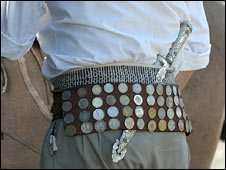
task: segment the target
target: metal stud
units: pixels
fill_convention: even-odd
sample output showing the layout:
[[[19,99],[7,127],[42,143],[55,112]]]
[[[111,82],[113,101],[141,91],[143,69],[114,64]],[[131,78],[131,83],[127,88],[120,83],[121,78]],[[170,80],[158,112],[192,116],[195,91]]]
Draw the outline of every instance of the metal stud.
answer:
[[[128,91],[128,87],[127,84],[123,83],[120,83],[118,86],[118,88],[119,92],[124,93],[126,93]]]
[[[157,126],[155,121],[153,120],[151,120],[150,122],[149,120],[148,127],[149,132],[154,132],[155,131]]]
[[[179,99],[177,95],[175,96],[174,97],[174,102],[177,107],[179,104]]]
[[[125,117],[129,117],[133,115],[133,110],[130,106],[127,106],[123,107],[123,114]]]
[[[175,121],[173,120],[169,120],[168,123],[168,128],[170,131],[174,131],[176,127]]]
[[[114,86],[110,83],[108,83],[104,85],[104,91],[107,93],[112,93],[114,89]]]
[[[80,111],[79,118],[81,122],[85,122],[89,121],[91,116],[90,113],[91,112],[86,111],[82,111],[81,113]]]
[[[71,102],[67,101],[65,102],[63,102],[62,106],[62,110],[65,112],[67,112],[71,110],[72,106]]]
[[[159,96],[157,100],[157,102],[159,106],[163,106],[165,101],[164,97],[163,96]]]
[[[171,108],[170,107],[167,111],[167,115],[169,119],[173,119],[175,114],[173,109]]]
[[[67,136],[74,136],[76,133],[76,129],[74,125],[68,125],[66,126],[64,131]]]
[[[78,103],[79,108],[84,109],[86,109],[88,107],[89,103],[88,99],[84,98],[81,98]]]
[[[96,121],[94,127],[96,131],[100,133],[105,131],[107,127],[107,125],[105,121],[101,120],[102,121]]]
[[[163,93],[163,86],[159,84],[158,84],[156,88],[157,93],[158,95],[162,95]]]
[[[169,84],[168,86],[167,84],[166,88],[166,92],[167,96],[170,96],[172,93],[172,89]]]
[[[178,118],[181,118],[182,116],[182,112],[180,107],[177,107],[176,110],[176,114]]]
[[[112,106],[108,108],[107,111],[108,115],[112,118],[117,117],[119,113],[119,111],[117,107],[113,106]]]
[[[130,118],[126,118],[125,121],[125,127],[128,129],[132,129],[133,128],[135,123],[134,122],[133,118],[129,117]]]
[[[177,89],[175,85],[173,87],[173,91],[174,95],[177,95]]]
[[[66,114],[64,117],[64,122],[67,124],[71,124],[74,120],[74,114],[68,113],[70,114]]]
[[[99,85],[95,85],[92,87],[92,91],[94,95],[100,95],[102,91],[102,87]]]
[[[159,126],[159,130],[163,132],[164,131],[167,129],[167,124],[165,120],[160,120],[158,126]]]
[[[178,127],[181,132],[184,131],[184,124],[183,120],[179,120],[178,125]]]
[[[160,119],[164,119],[166,115],[165,109],[163,108],[159,108],[158,112],[158,116]]]
[[[122,105],[124,105],[124,106],[129,104],[130,102],[130,98],[126,95],[121,95],[119,100]]]
[[[92,105],[96,108],[98,108],[102,106],[103,104],[103,100],[99,97],[95,97],[92,101]]]
[[[168,108],[172,108],[173,106],[173,98],[170,96],[168,96],[166,100],[166,104]]]
[[[108,95],[106,98],[106,103],[109,105],[114,105],[116,102],[116,98],[112,95]]]
[[[70,99],[71,95],[71,94],[70,90],[67,90],[63,92],[62,95],[62,99],[65,100],[66,100]]]
[[[148,110],[148,114],[149,118],[154,119],[156,116],[156,109],[152,107]]]
[[[85,88],[79,88],[77,92],[77,95],[80,97],[86,97],[87,95],[87,89]]]
[[[145,123],[143,119],[138,119],[137,121],[137,125],[138,129],[142,130],[144,128],[145,124]]]

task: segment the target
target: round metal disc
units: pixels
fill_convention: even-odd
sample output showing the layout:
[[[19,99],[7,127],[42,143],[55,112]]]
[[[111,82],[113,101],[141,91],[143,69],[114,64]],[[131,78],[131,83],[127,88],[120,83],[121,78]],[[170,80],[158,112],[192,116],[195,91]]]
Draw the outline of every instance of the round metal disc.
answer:
[[[114,119],[110,119],[108,123],[108,126],[111,128],[109,129],[115,130],[119,129],[120,125],[120,121],[118,119],[112,118]]]
[[[154,108],[150,108],[148,111],[148,116],[152,119],[154,119],[156,116],[156,109]]]
[[[189,131],[191,134],[192,130],[192,125],[190,119],[189,121]]]
[[[62,99],[65,100],[66,100],[70,99],[71,95],[71,94],[70,90],[67,90],[63,92],[62,95]]]
[[[155,100],[154,96],[150,95],[147,97],[147,102],[149,106],[153,106],[155,104]]]
[[[166,93],[169,97],[172,93],[172,89],[169,84],[168,86],[167,84],[166,89]]]
[[[181,118],[182,116],[182,112],[180,107],[177,107],[176,110],[176,114],[178,118]]]
[[[126,95],[121,95],[119,100],[122,105],[124,105],[124,106],[129,104],[130,102],[130,100],[128,96]]]
[[[177,95],[175,96],[174,97],[174,102],[177,107],[179,104],[179,99]]]
[[[181,120],[179,120],[178,125],[178,127],[181,132],[184,131],[184,122]]]
[[[114,89],[114,86],[110,83],[108,83],[104,85],[104,91],[107,93],[112,93]]]
[[[116,98],[112,95],[108,95],[106,98],[106,103],[109,105],[114,105],[116,102]]]
[[[86,98],[81,98],[78,103],[79,108],[84,109],[86,109],[88,107],[89,103],[88,99]]]
[[[92,123],[88,122],[84,122],[81,126],[81,131],[86,134],[91,133],[93,131],[93,127]]]
[[[107,125],[105,121],[101,120],[102,121],[96,121],[94,127],[96,131],[100,133],[105,131],[107,127]]]
[[[175,114],[173,109],[171,108],[170,107],[167,111],[167,115],[169,119],[173,119]]]
[[[130,118],[126,118],[125,121],[125,127],[128,129],[132,129],[133,128],[135,123],[134,122],[133,118],[129,117]]]
[[[68,125],[66,126],[64,131],[67,136],[74,136],[76,133],[76,129],[74,125]]]
[[[154,86],[151,84],[150,84],[146,86],[146,91],[149,95],[153,95],[153,94],[155,90]]]
[[[135,114],[138,118],[142,118],[144,114],[144,110],[143,107],[139,106],[138,105],[135,109]]]
[[[100,95],[102,91],[102,87],[99,85],[94,85],[92,88],[92,93],[95,95]]]
[[[132,88],[133,92],[139,94],[137,93],[141,93],[142,89],[141,85],[139,84],[133,84]]]
[[[179,98],[179,102],[181,107],[183,108],[184,106],[183,99],[181,98]]]
[[[164,119],[166,115],[165,109],[163,108],[159,108],[158,112],[158,116],[160,119]]]
[[[108,115],[112,118],[117,117],[119,113],[119,111],[117,107],[113,106],[112,106],[108,108],[107,111]]]
[[[78,89],[77,94],[79,97],[86,97],[87,95],[87,89],[86,88],[82,88],[82,87]]]
[[[119,92],[124,93],[126,93],[128,91],[128,87],[127,84],[123,83],[120,83],[118,86],[118,88]]]
[[[157,102],[159,106],[163,106],[165,101],[164,97],[163,96],[159,96],[157,100]]]
[[[90,112],[86,111],[82,111],[81,113],[80,111],[79,118],[81,122],[85,122],[89,121],[91,116]]]
[[[187,119],[187,115],[184,108],[182,110],[183,114],[183,118],[186,120]]]
[[[180,98],[182,95],[179,87],[178,90],[178,94]]]
[[[173,86],[173,91],[174,95],[177,95],[177,90],[176,86]]]
[[[64,102],[63,102],[62,106],[62,110],[65,112],[66,112],[70,111],[72,107],[72,103],[68,101]]]
[[[164,131],[167,129],[167,122],[164,120],[160,120],[158,126],[159,126],[159,130],[163,132]]]
[[[142,130],[144,128],[145,124],[145,123],[143,119],[138,119],[137,121],[137,125],[138,129]]]
[[[95,97],[92,101],[92,105],[96,108],[98,108],[102,106],[103,104],[103,100],[99,97]]]
[[[168,128],[170,131],[174,131],[176,127],[176,124],[174,120],[169,120],[168,123]]]
[[[135,95],[134,98],[134,103],[137,105],[141,105],[143,102],[143,98],[139,95]]]
[[[189,127],[189,121],[187,119],[185,122],[185,128],[187,133],[191,132],[188,130],[190,130]]]
[[[158,95],[162,95],[163,93],[163,86],[159,84],[158,84],[156,88],[157,93]]]
[[[101,109],[97,109],[93,111],[93,118],[96,120],[100,120],[104,119],[105,115],[104,111]]]
[[[166,100],[166,104],[168,108],[172,108],[173,106],[173,98],[170,96],[168,96]]]
[[[71,124],[74,120],[74,114],[70,113],[68,115],[67,113],[64,117],[64,122],[67,124]]]
[[[123,107],[123,114],[125,117],[129,117],[133,115],[133,110],[130,106],[127,106]]]
[[[154,132],[155,131],[157,126],[155,121],[153,120],[151,120],[148,124],[148,128],[149,132]]]

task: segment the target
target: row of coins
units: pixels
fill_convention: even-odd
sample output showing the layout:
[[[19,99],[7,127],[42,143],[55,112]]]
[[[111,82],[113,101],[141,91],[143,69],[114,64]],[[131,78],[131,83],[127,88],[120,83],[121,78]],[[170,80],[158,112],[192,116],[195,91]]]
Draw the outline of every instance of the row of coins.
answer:
[[[166,116],[166,114],[169,119],[174,119],[175,113],[173,109],[169,108],[167,111],[163,108],[159,108],[157,112],[156,109],[152,107],[148,109],[148,115],[150,119],[155,119],[155,118],[158,114],[158,118],[162,120],[163,118],[164,120]],[[137,106],[133,112],[133,110],[130,106],[126,106],[122,108],[122,113],[124,117],[131,117],[133,114],[134,111],[137,118],[142,118],[144,114],[144,110],[141,106]],[[105,112],[101,109],[95,109],[93,112],[93,119],[94,119],[98,121],[103,120],[105,116]],[[117,107],[113,106],[112,106],[107,109],[107,113],[110,118],[114,118],[118,117],[119,113],[119,109]],[[79,113],[79,120],[82,122],[86,122],[90,120],[91,118],[91,113],[85,110]],[[184,108],[182,111],[180,107],[177,107],[176,110],[176,116],[180,119],[183,117],[186,121],[186,116],[187,116],[184,110]],[[64,120],[65,123],[68,124],[72,123],[74,120],[74,115],[71,113],[69,113],[65,115]]]
[[[166,88],[166,92],[167,96],[169,96],[173,93],[175,96],[179,95],[177,96],[181,97],[181,94],[180,89],[175,86],[170,87],[172,86],[167,85]],[[95,95],[100,95],[102,92],[102,87],[99,85],[94,85],[92,88],[92,93]],[[104,91],[107,93],[111,93],[114,91],[114,87],[113,84],[109,83],[106,83],[104,86]],[[124,93],[126,93],[128,90],[128,85],[124,83],[120,83],[118,86],[118,88],[119,92]],[[137,94],[141,93],[142,89],[142,86],[139,84],[133,84],[132,88],[133,92]],[[147,94],[151,95],[155,92],[155,88],[154,85],[150,84],[149,84],[147,85],[146,86],[146,90]],[[85,97],[87,96],[87,92],[86,88],[79,88],[77,92],[77,95],[80,97]],[[156,90],[157,94],[161,96],[162,94],[163,96],[163,85],[159,85],[161,84],[157,85]],[[70,91],[65,91],[62,95],[62,99],[65,100],[69,99],[71,96],[71,95]],[[178,99],[173,99],[176,100]]]
[[[174,105],[178,108],[179,104],[182,109],[184,105],[182,98],[178,98],[178,96],[174,96],[174,99],[170,96],[167,97],[165,102],[165,98],[163,96],[159,96],[157,99],[157,103],[161,108],[166,102],[166,104],[168,108],[172,108]],[[88,108],[89,104],[89,100],[86,98],[80,98],[78,102],[78,106],[80,109],[84,109]],[[92,99],[92,103],[93,107],[98,108],[100,108],[104,103],[103,99],[99,97],[96,97]],[[121,95],[119,99],[119,102],[122,104],[120,105],[127,106],[131,102],[129,97],[126,95]],[[69,101],[64,101],[62,105],[62,110],[65,112],[67,112],[71,110],[72,108],[72,103]],[[116,97],[112,95],[108,95],[106,98],[106,103],[109,105],[113,106],[116,102]],[[142,105],[143,101],[143,99],[141,95],[135,95],[133,99],[134,103],[138,106]],[[151,95],[149,95],[146,100],[147,104],[150,106],[154,106],[156,101],[155,97]],[[68,93],[71,91],[66,91],[64,92]]]
[[[177,125],[179,131],[183,132],[185,129],[187,132],[191,131],[191,125],[190,121],[186,121],[186,123],[185,124],[183,120],[179,120],[177,123],[173,120],[169,120],[168,122],[165,120],[161,120],[157,123],[156,121],[152,120],[151,119],[148,123],[147,128],[149,132],[155,132],[157,129],[158,126],[159,131],[163,132],[167,130],[167,129],[172,132],[175,131]],[[81,126],[81,129],[82,133],[87,134],[93,132],[94,128],[96,131],[97,132],[103,132],[107,129],[107,125],[112,130],[118,130],[120,127],[120,121],[117,119],[113,118],[108,121],[108,124],[103,120],[96,121],[94,124],[94,127],[93,124],[90,122],[83,122]],[[135,125],[135,122],[133,118],[130,117],[125,119],[124,124],[127,129],[133,129]],[[76,131],[76,127],[75,129],[74,125],[69,125],[65,127],[65,132],[68,136],[72,136],[75,135]],[[138,119],[136,123],[137,128],[141,130],[144,129],[145,125],[145,123],[143,119]]]

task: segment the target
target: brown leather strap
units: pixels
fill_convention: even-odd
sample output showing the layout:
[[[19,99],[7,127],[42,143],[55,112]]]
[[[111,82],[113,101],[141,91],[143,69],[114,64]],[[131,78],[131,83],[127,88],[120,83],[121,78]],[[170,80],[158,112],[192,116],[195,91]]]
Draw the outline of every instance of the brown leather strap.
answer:
[[[107,113],[107,109],[111,106],[106,103],[106,98],[108,95],[112,95],[116,97],[116,102],[114,105],[119,109],[119,115],[115,118],[120,121],[120,129],[127,129],[124,122],[125,122],[126,117],[122,114],[124,106],[120,102],[120,95],[127,95],[130,99],[130,103],[128,104],[133,110],[133,114],[131,117],[135,123],[133,130],[139,130],[136,123],[139,118],[135,115],[134,111],[137,106],[134,102],[134,98],[135,94],[132,89],[133,83],[127,83],[128,87],[128,91],[123,94],[119,92],[118,87],[119,83],[112,83],[114,87],[114,91],[111,93],[106,93],[104,90],[104,83],[98,85],[102,86],[102,91],[99,96],[92,94],[92,88],[94,85],[79,86],[71,89],[67,89],[72,93],[70,99],[66,100],[72,102],[72,109],[67,112],[62,112],[62,103],[66,101],[62,101],[62,92],[54,92],[54,103],[52,109],[53,114],[54,112],[54,120],[61,119],[65,116],[70,113],[74,113],[74,120],[72,124],[76,129],[76,133],[71,136],[84,134],[81,129],[83,122],[80,121],[79,116],[80,112],[85,110],[90,112],[91,116],[89,122],[92,122],[93,128],[96,121],[93,117],[93,113],[96,108],[92,104],[92,100],[96,97],[100,97],[103,101],[103,105],[99,108],[104,111],[105,115],[104,120],[108,124],[108,123],[111,118]],[[148,125],[151,120],[155,121],[157,126],[154,132],[162,132],[162,130],[160,130],[159,125],[160,119],[158,115],[158,110],[162,107],[165,111],[166,115],[162,122],[166,121],[167,128],[163,132],[181,132],[183,131],[179,130],[178,123],[181,119],[184,123],[184,128],[183,132],[185,132],[190,135],[188,125],[189,122],[188,117],[182,115],[180,119],[176,114],[176,108],[179,107],[182,112],[184,108],[179,104],[177,107],[174,103],[172,108],[175,114],[172,120],[174,121],[176,126],[174,131],[169,131],[168,126],[169,119],[167,115],[167,110],[170,108],[166,104],[166,100],[168,96],[166,93],[166,85],[162,85],[163,87],[163,93],[162,95],[165,100],[164,105],[160,107],[157,103],[157,100],[159,96],[156,91],[153,94],[156,103],[152,106],[148,105],[146,98],[150,95],[146,91],[146,84],[140,84],[142,88],[142,92],[138,94],[143,97],[143,102],[140,106],[144,108],[144,114],[142,118],[145,123],[144,130],[149,132]],[[89,106],[85,109],[81,109],[78,105],[78,103],[81,98],[77,94],[78,89],[82,87],[87,90],[87,97],[83,97],[89,100]],[[153,107],[156,111],[156,115],[154,119],[151,119],[148,115],[148,110]],[[172,91],[171,97],[174,98],[175,95]],[[106,130],[111,130],[108,125]],[[94,127],[92,132],[97,132]],[[178,85],[174,85],[177,89],[178,89]],[[68,126],[65,122],[65,128]],[[155,89],[156,89],[157,85],[154,85]],[[169,86],[173,89],[172,85]],[[181,96],[177,97],[181,98]],[[177,94],[178,95],[178,91]]]

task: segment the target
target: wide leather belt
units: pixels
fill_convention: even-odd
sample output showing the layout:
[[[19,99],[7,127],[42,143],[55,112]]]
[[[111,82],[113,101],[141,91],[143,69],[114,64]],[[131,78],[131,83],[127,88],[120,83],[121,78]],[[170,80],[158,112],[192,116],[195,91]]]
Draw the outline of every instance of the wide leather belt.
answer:
[[[62,91],[54,92],[54,102],[52,108],[52,112],[54,113],[53,120],[60,119],[64,119],[65,131],[66,135],[71,136],[102,132],[109,130],[119,130],[117,129],[126,130],[126,129],[133,130],[140,130],[152,132],[185,132],[188,136],[192,131],[191,123],[184,109],[183,101],[179,87],[177,85],[163,84],[126,83],[122,82],[114,83],[110,82],[106,83],[96,83],[78,86],[66,89]]]

